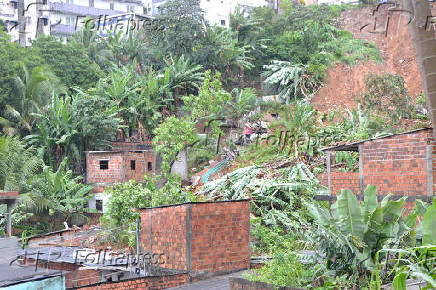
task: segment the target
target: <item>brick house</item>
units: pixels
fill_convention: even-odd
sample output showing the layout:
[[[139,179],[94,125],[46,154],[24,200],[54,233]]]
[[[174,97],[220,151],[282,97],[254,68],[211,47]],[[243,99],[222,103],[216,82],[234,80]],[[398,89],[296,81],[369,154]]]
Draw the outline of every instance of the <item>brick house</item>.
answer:
[[[331,147],[322,149],[326,152],[327,174],[327,184],[330,195],[335,195],[342,189],[350,189],[362,197],[363,192],[367,185],[376,185],[379,199],[391,193],[397,198],[407,195],[409,198],[406,207],[410,207],[415,199],[421,199],[430,202],[433,196],[434,189],[434,181],[436,177],[436,153],[431,128],[425,128],[397,134]],[[359,172],[332,172],[332,155],[338,151],[344,151],[359,152]]]
[[[89,208],[100,211],[104,211],[109,196],[102,194],[107,187],[119,183],[126,182],[132,179],[138,182],[144,181],[144,175],[154,173],[157,168],[156,157],[152,149],[151,141],[133,142],[116,141],[112,143],[112,151],[86,151],[86,183],[94,185],[93,193],[95,193],[94,197],[88,203]]]

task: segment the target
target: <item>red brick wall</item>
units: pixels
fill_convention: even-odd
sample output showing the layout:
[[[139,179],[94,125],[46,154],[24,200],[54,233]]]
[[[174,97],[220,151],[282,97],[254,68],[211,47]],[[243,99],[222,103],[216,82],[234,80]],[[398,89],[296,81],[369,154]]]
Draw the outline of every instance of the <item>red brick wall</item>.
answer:
[[[127,181],[133,179],[138,182],[144,181],[144,175],[147,173],[151,174],[154,171],[155,165],[154,155],[152,151],[144,151],[142,152],[127,152],[126,159],[126,175],[125,180]],[[135,159],[135,170],[131,170],[131,161]],[[150,162],[152,166],[152,170],[150,172],[148,169],[148,162]]]
[[[250,223],[249,218],[250,208],[249,201],[243,202],[236,202],[193,204],[192,207],[192,264],[191,268],[193,272],[213,272],[249,268],[250,258],[249,231]]]
[[[175,206],[141,210],[141,245],[142,251],[151,253],[164,254],[164,264],[160,265],[160,267],[179,270],[188,270],[187,259],[187,240],[186,205],[178,205],[180,206]],[[150,227],[150,217],[151,219],[151,230]]]
[[[67,274],[65,278],[66,278],[66,288],[79,287],[85,286],[101,282],[102,276],[100,270],[94,269],[79,269],[74,271]]]
[[[185,284],[189,283],[188,274],[175,274],[177,275],[160,276],[152,277],[148,277],[126,280],[118,282],[111,282],[101,283],[84,287],[79,287],[78,289],[94,290],[107,289],[164,289],[174,287]]]
[[[359,181],[359,173],[357,172],[331,172],[331,194],[340,194],[342,189],[348,189],[352,190],[355,195],[360,194]],[[328,187],[328,182],[327,185]]]
[[[107,153],[87,153],[87,183],[101,183],[108,182],[113,183],[118,182],[122,182],[123,152],[109,152]],[[104,170],[100,169],[100,160],[109,160],[109,168]]]
[[[18,196],[18,192],[16,191],[0,191],[0,197],[16,197]]]
[[[195,203],[141,210],[141,245],[143,252],[164,253],[165,263],[161,267],[180,270],[190,270],[195,274],[200,274],[213,272],[226,271],[249,268],[250,256],[249,233],[250,224],[249,219],[250,208],[249,201],[228,202]],[[191,250],[191,264],[188,255]],[[189,231],[192,235],[189,240]]]
[[[417,132],[389,137],[375,140],[363,143],[363,150],[362,154],[364,178],[364,187],[369,184],[376,185],[378,194],[383,195],[390,193],[397,195],[406,195],[410,196],[417,195],[427,195],[427,177],[426,154],[426,146],[430,140],[431,130],[423,130]]]
[[[155,166],[155,160],[153,151],[127,151],[125,152],[118,152],[96,153],[91,152],[87,154],[87,183],[112,183],[128,181],[128,180],[133,179],[138,182],[144,181],[144,174],[154,172]],[[109,160],[109,169],[100,169],[100,160]],[[99,185],[92,191],[95,193],[104,191],[104,185]],[[131,160],[135,160],[135,169],[131,170]],[[148,170],[148,162],[151,162],[152,168],[151,172]],[[123,180],[123,166],[125,166],[125,175]]]

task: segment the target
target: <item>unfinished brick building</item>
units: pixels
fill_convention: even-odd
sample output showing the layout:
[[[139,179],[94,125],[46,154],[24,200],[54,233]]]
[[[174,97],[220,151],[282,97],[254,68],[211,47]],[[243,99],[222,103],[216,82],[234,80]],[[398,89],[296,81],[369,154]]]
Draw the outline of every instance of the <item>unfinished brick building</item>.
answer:
[[[141,248],[142,252],[163,254],[164,259],[161,267],[175,270],[188,271],[190,276],[195,280],[210,275],[227,273],[249,268],[250,258],[249,232],[250,226],[250,204],[248,200],[235,201],[192,203],[141,209]]]
[[[126,182],[132,179],[138,182],[143,182],[145,174],[150,174],[156,171],[156,158],[152,149],[151,141],[136,142],[112,141],[112,151],[90,151],[86,152],[86,183],[95,185],[93,191],[95,195],[89,202],[89,208],[104,211],[108,197],[102,194],[106,187],[119,183]]]
[[[365,188],[369,185],[376,185],[379,198],[383,197],[390,193],[396,198],[406,195],[409,197],[407,201],[412,202],[416,199],[420,199],[431,202],[434,190],[434,181],[436,177],[436,152],[434,145],[431,128],[425,128],[394,135],[341,145],[323,149],[326,153],[327,163],[327,183],[330,194],[336,195],[342,189],[350,189],[361,197]],[[353,151],[359,153],[359,172],[332,172],[332,153],[338,151]],[[408,208],[413,204],[408,204]]]

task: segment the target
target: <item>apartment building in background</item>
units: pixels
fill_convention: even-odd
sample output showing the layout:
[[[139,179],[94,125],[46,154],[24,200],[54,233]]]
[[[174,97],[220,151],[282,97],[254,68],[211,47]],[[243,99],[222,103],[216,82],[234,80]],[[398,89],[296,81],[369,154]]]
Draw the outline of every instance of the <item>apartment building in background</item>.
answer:
[[[32,40],[38,35],[42,34],[55,36],[65,40],[68,37],[76,30],[83,26],[86,18],[90,18],[100,20],[100,26],[97,28],[102,28],[104,19],[115,19],[117,16],[126,18],[127,14],[131,18],[144,13],[143,5],[141,0],[0,0],[0,17],[5,23],[12,40],[26,46],[30,45]]]
[[[11,37],[14,39],[18,39],[18,29],[14,30],[16,29],[13,28],[18,27],[18,1],[16,0],[10,1],[12,0],[0,0],[0,19],[5,25],[7,30],[12,32],[11,33]]]

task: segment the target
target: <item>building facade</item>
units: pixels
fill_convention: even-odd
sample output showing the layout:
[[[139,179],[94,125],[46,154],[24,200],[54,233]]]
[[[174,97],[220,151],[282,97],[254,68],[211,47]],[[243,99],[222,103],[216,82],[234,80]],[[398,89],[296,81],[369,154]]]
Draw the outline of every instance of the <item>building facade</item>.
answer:
[[[18,29],[13,29],[18,26],[18,2],[15,0],[14,1],[8,0],[0,0],[0,20],[2,20],[5,25],[7,30],[12,32],[11,33],[11,38],[14,39],[18,39]]]
[[[142,15],[144,11],[141,0],[11,0],[0,0],[0,18],[6,23],[8,31],[11,36],[12,40],[26,46],[30,45],[32,40],[38,35],[43,34],[56,36],[64,40],[85,24],[86,18],[90,18],[99,20],[99,26],[101,29],[104,20],[112,18],[117,15]]]

